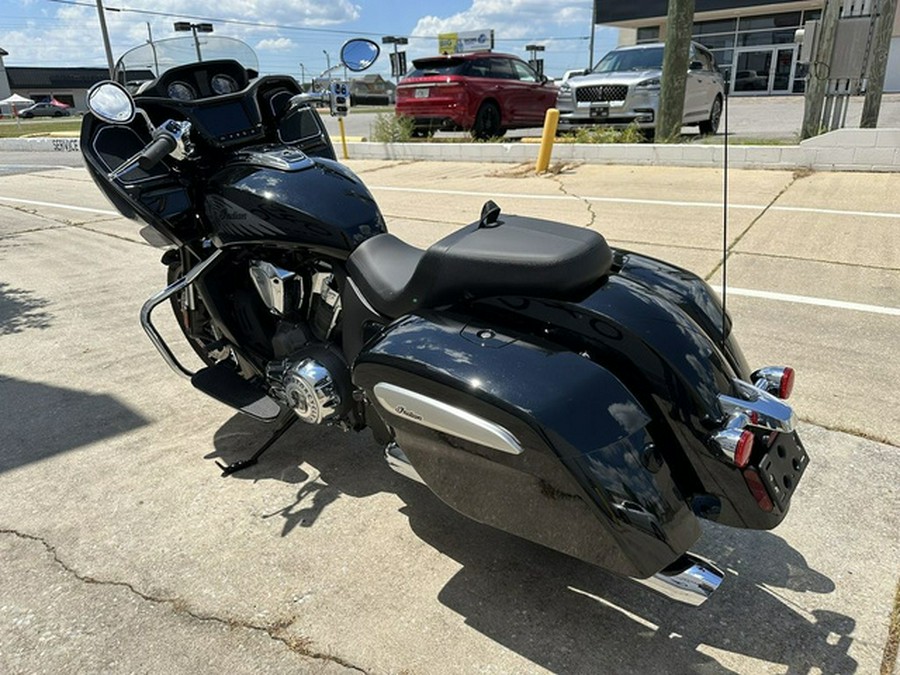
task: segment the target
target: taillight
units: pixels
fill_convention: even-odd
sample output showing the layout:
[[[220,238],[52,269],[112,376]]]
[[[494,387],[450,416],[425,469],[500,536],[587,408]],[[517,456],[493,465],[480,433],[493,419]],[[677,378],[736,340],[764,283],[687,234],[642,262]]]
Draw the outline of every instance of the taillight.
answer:
[[[754,372],[751,376],[751,380],[755,386],[780,399],[786,399],[790,397],[794,385],[795,373],[794,369],[790,367],[765,367]]]
[[[752,453],[754,441],[754,434],[748,430],[744,430],[739,437],[735,450],[733,460],[736,466],[743,468],[748,464]]]
[[[786,399],[789,398],[792,392],[794,383],[795,373],[794,369],[790,367],[785,367],[784,372],[780,383],[778,397],[782,399]]]
[[[749,462],[753,451],[754,441],[754,434],[745,427],[752,421],[746,414],[738,413],[730,417],[725,428],[714,435],[712,439],[719,450],[739,468],[744,468]]]

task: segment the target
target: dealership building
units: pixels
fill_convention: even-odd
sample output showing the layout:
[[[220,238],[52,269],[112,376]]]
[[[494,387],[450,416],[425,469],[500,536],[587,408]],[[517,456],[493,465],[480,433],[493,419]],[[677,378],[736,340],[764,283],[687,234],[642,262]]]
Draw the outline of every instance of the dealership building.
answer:
[[[800,47],[795,41],[795,32],[808,21],[821,18],[824,0],[787,0],[780,2],[767,2],[763,0],[695,0],[693,39],[711,50],[723,75],[732,85],[732,93],[751,95],[779,95],[804,92],[807,65],[798,62]],[[636,0],[627,3],[596,0],[597,23],[620,28],[619,44],[634,44],[665,40],[667,0]],[[894,22],[885,86],[886,92],[900,92],[900,11]],[[873,4],[875,0],[856,0],[856,6]]]

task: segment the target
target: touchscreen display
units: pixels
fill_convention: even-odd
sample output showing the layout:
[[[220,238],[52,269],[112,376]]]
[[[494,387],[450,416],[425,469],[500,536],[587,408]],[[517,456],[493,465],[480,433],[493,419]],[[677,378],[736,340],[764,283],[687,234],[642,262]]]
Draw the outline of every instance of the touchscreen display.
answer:
[[[226,103],[213,106],[205,106],[195,111],[195,116],[209,134],[214,137],[218,138],[244,131],[249,131],[253,124],[240,100]]]

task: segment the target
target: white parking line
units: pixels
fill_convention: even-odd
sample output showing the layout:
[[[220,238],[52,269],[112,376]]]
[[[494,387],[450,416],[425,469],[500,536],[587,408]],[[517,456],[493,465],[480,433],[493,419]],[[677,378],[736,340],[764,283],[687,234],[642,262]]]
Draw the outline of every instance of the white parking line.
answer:
[[[17,204],[21,204],[37,206],[43,206],[53,208],[106,215],[117,216],[122,215],[115,211],[98,209],[86,207],[82,207],[71,205],[32,200],[22,199],[0,196],[0,202],[8,202]]]
[[[757,298],[781,302],[810,305],[893,316],[900,316],[900,308],[888,307],[806,296],[788,294],[757,290],[729,287],[727,292],[732,295]],[[0,195],[0,202],[6,202],[101,214],[115,216],[119,214],[115,211],[33,200],[4,197]],[[479,195],[483,193],[465,193],[457,191],[435,191],[415,189],[395,188],[374,188],[378,189],[393,189],[405,191]],[[533,195],[508,195],[518,197],[533,198],[538,197]],[[721,285],[714,288],[721,294]],[[569,199],[561,195],[561,199]],[[843,214],[851,212],[839,212]],[[900,217],[899,213],[894,217]]]
[[[728,295],[732,295],[764,299],[768,300],[833,308],[893,316],[900,316],[900,308],[887,307],[874,305],[813,297],[739,288],[729,286],[727,290]],[[722,286],[712,286],[721,296]]]
[[[406,192],[416,194],[426,194],[456,196],[468,196],[488,199],[503,198],[530,200],[565,201],[586,201],[602,203],[612,203],[675,207],[722,209],[722,202],[675,201],[634,198],[600,197],[581,197],[573,195],[543,195],[512,193],[484,192],[467,191],[368,185],[368,189],[392,192]],[[900,219],[900,213],[889,212],[858,211],[773,205],[767,208],[771,211],[798,212],[825,215],[835,215],[853,217],[864,217]],[[766,209],[767,205],[738,204],[730,203],[729,209],[762,211]]]

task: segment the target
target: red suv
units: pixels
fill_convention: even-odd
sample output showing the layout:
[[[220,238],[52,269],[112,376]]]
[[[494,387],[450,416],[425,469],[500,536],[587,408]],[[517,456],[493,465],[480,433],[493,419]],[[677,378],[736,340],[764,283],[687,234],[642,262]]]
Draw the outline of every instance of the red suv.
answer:
[[[489,52],[475,52],[417,59],[413,61],[413,68],[397,87],[396,114],[413,118],[415,135],[424,135],[437,130],[469,130],[477,138],[501,137],[507,129],[542,126],[546,110],[554,106],[558,89],[545,77],[539,76],[527,63],[514,56]]]

